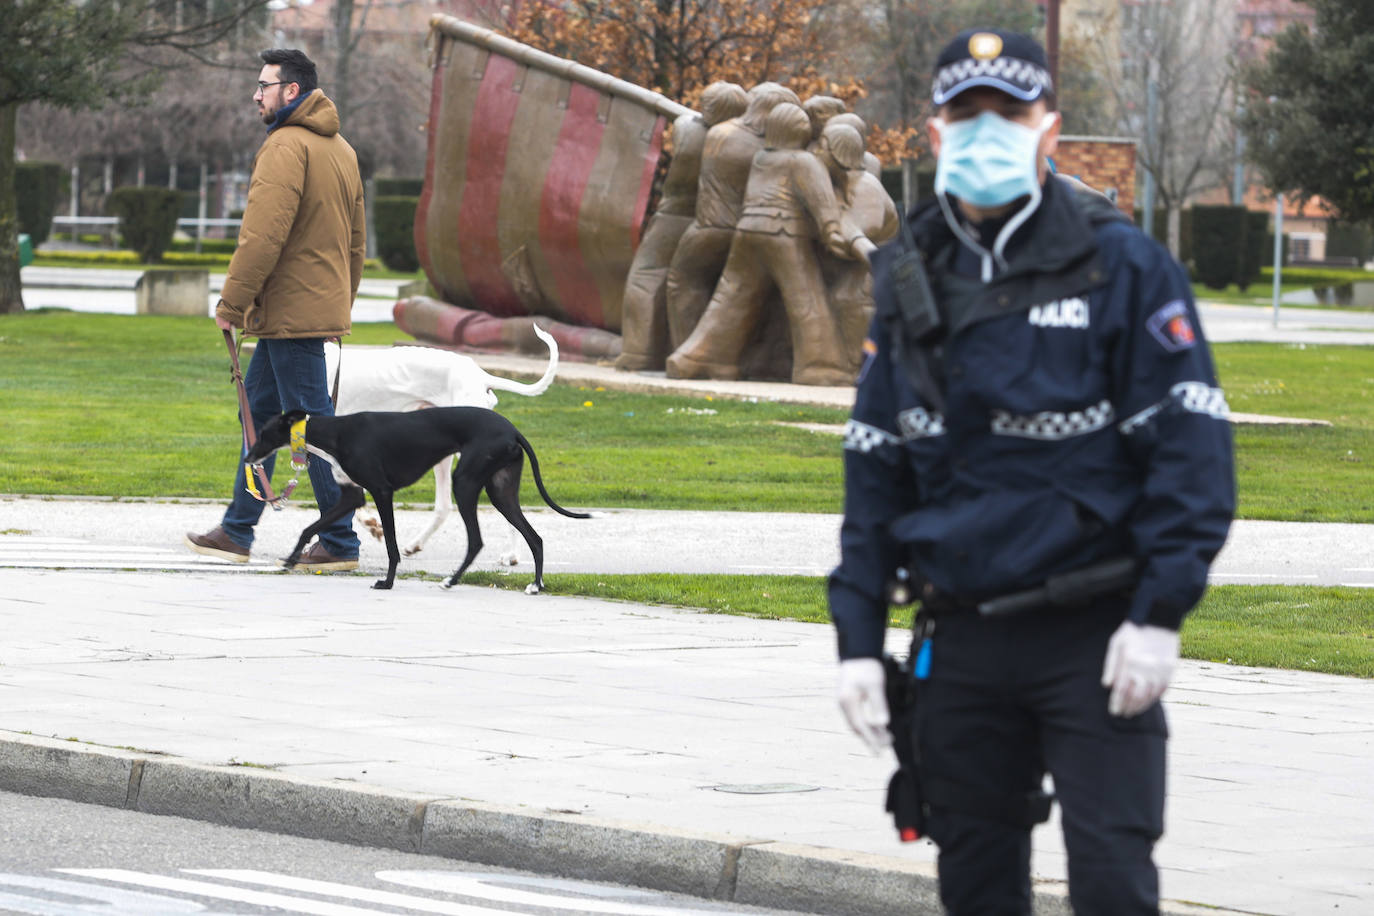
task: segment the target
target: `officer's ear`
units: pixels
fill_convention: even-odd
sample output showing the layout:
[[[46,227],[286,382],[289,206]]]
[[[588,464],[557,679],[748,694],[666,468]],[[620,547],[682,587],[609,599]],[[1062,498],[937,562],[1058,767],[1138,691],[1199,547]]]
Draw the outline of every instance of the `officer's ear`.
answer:
[[[932,155],[938,157],[941,145],[941,137],[940,133],[946,124],[938,114],[927,119],[926,124],[926,129],[930,150]]]

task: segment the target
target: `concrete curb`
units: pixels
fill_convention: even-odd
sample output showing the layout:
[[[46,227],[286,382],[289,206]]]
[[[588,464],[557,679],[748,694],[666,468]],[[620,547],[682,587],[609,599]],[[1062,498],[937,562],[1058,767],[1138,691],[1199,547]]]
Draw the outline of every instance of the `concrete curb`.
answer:
[[[934,867],[895,858],[715,834],[692,833],[663,827],[525,810],[471,801],[388,790],[348,782],[311,779],[253,767],[199,764],[159,754],[0,731],[0,790],[96,804],[258,830],[433,855],[563,877],[610,881],[704,898],[813,913],[870,916],[941,914]],[[1035,887],[1035,916],[1072,916],[1064,887],[1055,881]],[[1226,916],[1236,911],[1169,902],[1160,909],[1163,916]]]

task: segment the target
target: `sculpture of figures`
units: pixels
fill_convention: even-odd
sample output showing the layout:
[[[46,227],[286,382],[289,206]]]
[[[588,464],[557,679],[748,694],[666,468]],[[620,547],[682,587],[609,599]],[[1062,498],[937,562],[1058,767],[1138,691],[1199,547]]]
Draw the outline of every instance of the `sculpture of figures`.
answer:
[[[835,118],[827,124],[817,145],[817,156],[827,168],[835,188],[842,219],[847,227],[863,234],[853,247],[860,261],[823,257],[822,266],[830,301],[840,333],[843,351],[850,359],[851,371],[856,372],[863,361],[862,344],[872,319],[873,308],[871,275],[866,262],[868,253],[877,245],[894,237],[899,229],[898,212],[890,196],[877,178],[864,168],[865,142],[857,129]]]
[[[780,103],[799,105],[799,99],[790,89],[767,81],[752,88],[745,113],[709,128],[701,161],[695,220],[680,238],[667,272],[666,295],[670,347],[676,349],[692,332],[707,307],[728,257],[754,155],[763,148],[765,117]]]
[[[663,183],[659,204],[649,221],[627,275],[622,304],[622,350],[614,365],[622,370],[662,369],[669,349],[665,280],[669,264],[681,238],[695,217],[700,169],[708,129],[745,112],[749,97],[741,86],[726,82],[714,82],[704,90],[701,100],[702,114],[685,114],[675,120],[672,132],[672,158]]]
[[[772,107],[765,120],[764,149],[754,157],[738,223],[725,269],[706,310],[689,337],[666,361],[669,377],[738,379],[740,360],[747,338],[762,314],[771,291],[779,290],[788,320],[793,353],[792,381],[799,384],[844,385],[852,383],[855,375],[829,304],[817,254],[817,238],[839,256],[852,256],[858,233],[842,225],[840,209],[826,166],[806,148],[811,139],[811,121],[797,104],[785,103]]]
[[[859,134],[861,138],[867,136],[867,125],[861,116],[852,112],[843,112],[834,116],[825,123],[846,124],[853,127]],[[865,150],[863,154],[863,168],[877,179],[881,177],[881,162],[877,156]]]
[[[845,103],[840,99],[835,97],[822,95],[808,97],[802,106],[811,121],[811,148],[813,152],[823,130],[831,117],[846,112]]]

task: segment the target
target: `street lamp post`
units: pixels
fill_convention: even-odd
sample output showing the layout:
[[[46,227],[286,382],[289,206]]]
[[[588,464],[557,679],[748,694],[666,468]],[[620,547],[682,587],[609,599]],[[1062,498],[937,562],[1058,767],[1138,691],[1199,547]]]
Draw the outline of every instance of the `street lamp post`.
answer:
[[[1280,286],[1282,269],[1283,207],[1284,195],[1279,191],[1276,195],[1274,221],[1275,225],[1274,238],[1275,236],[1273,264],[1272,307],[1272,319],[1274,328],[1278,328],[1280,308]]]

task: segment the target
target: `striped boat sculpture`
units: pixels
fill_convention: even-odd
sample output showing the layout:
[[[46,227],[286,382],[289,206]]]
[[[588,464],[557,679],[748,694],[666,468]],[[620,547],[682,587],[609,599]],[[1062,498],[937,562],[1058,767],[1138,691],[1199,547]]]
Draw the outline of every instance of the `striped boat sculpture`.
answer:
[[[503,318],[540,315],[571,325],[620,332],[623,288],[644,221],[668,120],[690,110],[662,96],[581,65],[548,54],[453,17],[434,16],[430,36],[434,64],[425,183],[415,220],[415,247],[426,276],[445,303]]]

